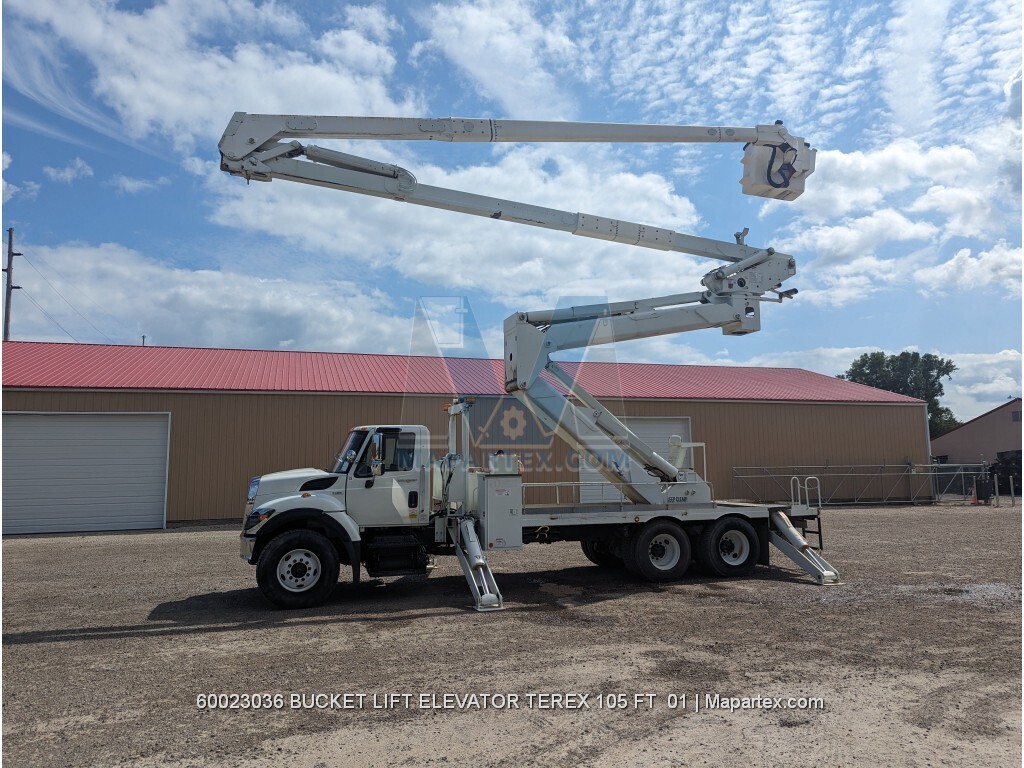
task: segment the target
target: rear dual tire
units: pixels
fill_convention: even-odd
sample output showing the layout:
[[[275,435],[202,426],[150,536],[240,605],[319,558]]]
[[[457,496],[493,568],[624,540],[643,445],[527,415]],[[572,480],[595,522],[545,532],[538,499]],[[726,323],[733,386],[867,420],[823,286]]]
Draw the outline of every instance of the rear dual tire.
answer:
[[[652,582],[662,582],[680,579],[686,573],[692,558],[690,541],[686,532],[682,527],[671,521],[654,521],[646,525],[634,536],[626,542],[623,559],[628,570],[636,576]]]
[[[754,528],[747,520],[736,517],[724,517],[705,528],[699,539],[697,556],[699,561],[711,574],[721,577],[729,577],[744,576],[750,574],[760,559],[760,541]]]

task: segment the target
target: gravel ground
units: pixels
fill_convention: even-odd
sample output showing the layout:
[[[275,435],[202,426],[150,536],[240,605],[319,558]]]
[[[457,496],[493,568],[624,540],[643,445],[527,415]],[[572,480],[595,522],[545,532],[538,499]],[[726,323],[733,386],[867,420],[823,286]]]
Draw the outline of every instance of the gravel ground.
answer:
[[[909,508],[826,510],[826,556],[842,572],[843,586],[817,588],[776,551],[773,565],[744,580],[693,579],[663,587],[637,583],[623,573],[591,567],[576,545],[533,546],[491,559],[508,608],[502,613],[476,614],[454,559],[443,559],[431,578],[340,583],[329,605],[290,613],[270,609],[255,586],[254,570],[238,560],[236,530],[213,528],[130,534],[9,538],[3,541],[3,759],[9,766],[367,766],[675,766],[683,765],[976,766],[1021,764],[1021,517],[1019,509]],[[199,709],[196,696],[217,693],[283,695],[280,709]],[[822,709],[708,707],[714,696],[756,706],[756,697],[822,698]],[[345,701],[330,694],[365,694],[361,708],[344,709]],[[519,695],[518,708],[494,699],[481,694]],[[292,694],[303,695],[315,707],[292,709]],[[474,701],[444,701],[442,694],[479,695]],[[560,702],[540,694],[580,694]]]

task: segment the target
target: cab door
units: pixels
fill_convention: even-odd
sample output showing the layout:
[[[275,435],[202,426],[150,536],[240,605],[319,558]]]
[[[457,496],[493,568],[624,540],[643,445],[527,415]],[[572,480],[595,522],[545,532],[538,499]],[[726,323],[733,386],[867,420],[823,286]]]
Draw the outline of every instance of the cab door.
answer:
[[[426,523],[425,514],[421,513],[426,500],[421,498],[420,481],[422,457],[417,456],[416,432],[395,427],[378,427],[366,443],[361,456],[348,476],[346,488],[346,510],[359,526],[406,526]]]

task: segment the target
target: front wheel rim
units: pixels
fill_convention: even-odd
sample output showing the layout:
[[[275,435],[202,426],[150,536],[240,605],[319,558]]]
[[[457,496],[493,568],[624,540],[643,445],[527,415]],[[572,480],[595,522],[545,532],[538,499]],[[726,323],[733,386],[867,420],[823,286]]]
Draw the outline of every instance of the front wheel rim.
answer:
[[[719,541],[719,555],[726,564],[734,566],[742,565],[749,557],[751,548],[748,538],[741,531],[732,530],[723,534]]]
[[[280,558],[277,568],[277,578],[280,585],[289,592],[298,593],[304,592],[314,587],[321,577],[321,563],[317,555],[308,549],[295,549],[288,552]]]
[[[668,534],[661,534],[652,539],[649,549],[649,559],[651,564],[659,570],[666,571],[673,569],[679,562],[681,558],[681,546],[675,537]]]

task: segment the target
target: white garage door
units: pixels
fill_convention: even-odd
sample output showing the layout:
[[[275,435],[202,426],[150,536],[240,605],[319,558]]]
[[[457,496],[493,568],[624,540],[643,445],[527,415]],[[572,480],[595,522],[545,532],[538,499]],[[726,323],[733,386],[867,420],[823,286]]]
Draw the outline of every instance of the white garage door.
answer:
[[[630,430],[662,456],[668,458],[669,440],[672,435],[678,435],[686,442],[690,442],[690,428],[689,419],[685,417],[669,418],[634,417],[621,419]],[[607,482],[603,476],[587,462],[583,462],[580,471],[580,482],[584,484],[580,490],[581,502],[586,503],[617,503],[623,500],[621,493]],[[630,478],[637,483],[656,482],[642,467],[631,464]]]
[[[3,418],[3,494],[2,529],[5,534],[164,528],[165,520],[169,414],[56,414],[4,413]]]

